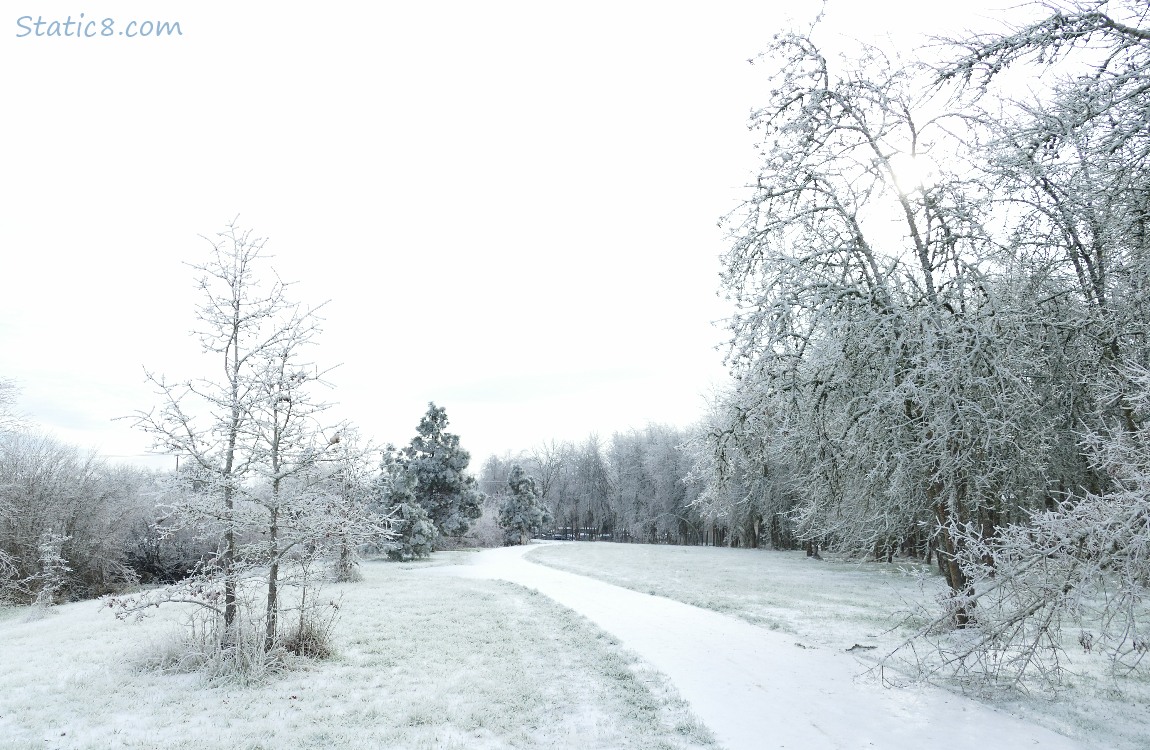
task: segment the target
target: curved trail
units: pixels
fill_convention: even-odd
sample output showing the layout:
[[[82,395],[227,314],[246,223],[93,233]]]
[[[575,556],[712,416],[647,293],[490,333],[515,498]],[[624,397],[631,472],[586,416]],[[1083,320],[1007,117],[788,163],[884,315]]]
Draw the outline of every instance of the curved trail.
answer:
[[[873,748],[945,747],[949,750],[1037,749],[1042,750],[1085,750],[1085,745],[965,698],[935,688],[885,688],[854,679],[866,668],[848,655],[821,649],[797,649],[793,637],[763,629],[726,615],[531,563],[523,558],[530,546],[485,550],[476,554],[471,565],[426,569],[432,573],[507,580],[535,590],[581,614],[668,676],[694,711],[727,750],[764,750],[771,747],[793,750],[850,750]]]

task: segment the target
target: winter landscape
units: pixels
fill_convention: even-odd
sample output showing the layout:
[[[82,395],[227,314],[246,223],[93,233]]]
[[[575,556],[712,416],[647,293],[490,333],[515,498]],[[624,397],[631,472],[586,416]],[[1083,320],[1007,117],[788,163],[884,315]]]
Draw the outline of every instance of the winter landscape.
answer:
[[[449,14],[385,3],[321,18],[257,1],[220,16],[210,3],[172,3],[159,20],[151,3],[129,1],[99,20],[52,3],[16,20],[0,69],[35,71],[9,82],[21,114],[10,121],[0,245],[11,249],[0,286],[0,526],[0,750],[114,748],[883,748],[1144,750],[1150,743],[1150,11],[1144,0],[1060,0],[942,8],[925,28],[911,4],[798,3],[789,18],[762,3],[720,3],[703,15],[644,5],[453,4]]]

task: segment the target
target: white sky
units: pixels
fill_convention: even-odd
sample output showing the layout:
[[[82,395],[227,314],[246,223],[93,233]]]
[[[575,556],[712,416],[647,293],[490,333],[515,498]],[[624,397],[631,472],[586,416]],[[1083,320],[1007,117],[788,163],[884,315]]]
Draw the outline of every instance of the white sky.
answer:
[[[358,2],[102,2],[97,5],[25,0],[6,4],[0,58],[5,116],[0,119],[0,376],[14,377],[23,389],[21,406],[39,425],[66,441],[142,462],[149,440],[118,418],[157,403],[143,377],[143,366],[179,379],[203,370],[193,327],[193,274],[181,262],[203,260],[209,236],[233,218],[266,238],[277,269],[303,303],[330,300],[316,361],[341,367],[333,374],[336,416],[350,419],[378,442],[407,443],[429,400],[443,405],[477,466],[489,453],[528,448],[550,438],[578,440],[656,421],[684,426],[701,415],[704,393],[723,378],[718,273],[725,240],[715,221],[738,205],[755,162],[746,126],[764,71],[746,64],[792,16],[813,18],[816,2]],[[861,3],[829,0],[826,36],[925,33],[988,24],[974,10],[1008,3],[988,1],[932,6],[910,1]],[[179,21],[184,36],[160,39],[16,37],[23,14],[61,20],[81,12],[91,19]]]

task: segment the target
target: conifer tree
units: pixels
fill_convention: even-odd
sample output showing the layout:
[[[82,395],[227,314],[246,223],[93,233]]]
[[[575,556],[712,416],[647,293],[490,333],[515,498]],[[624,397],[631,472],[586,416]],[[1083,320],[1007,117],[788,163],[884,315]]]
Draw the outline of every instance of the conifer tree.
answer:
[[[522,467],[515,463],[511,469],[508,479],[508,487],[510,492],[506,497],[499,511],[499,525],[504,529],[505,545],[518,545],[527,544],[533,534],[537,533],[541,527],[551,521],[550,515],[544,506],[534,478],[526,474]]]
[[[403,461],[403,457],[390,445],[384,455],[380,475],[376,484],[376,494],[381,509],[389,518],[392,530],[397,536],[391,541],[387,556],[393,560],[406,561],[430,556],[434,543],[439,538],[439,532],[426,511],[416,500],[416,480]]]
[[[469,452],[461,448],[459,436],[446,431],[448,420],[445,409],[430,402],[428,412],[421,418],[416,435],[402,453],[401,462],[415,482],[413,489],[415,500],[428,514],[438,532],[444,536],[459,537],[468,532],[472,521],[481,515],[484,495],[478,488],[475,478],[465,473],[470,460]]]

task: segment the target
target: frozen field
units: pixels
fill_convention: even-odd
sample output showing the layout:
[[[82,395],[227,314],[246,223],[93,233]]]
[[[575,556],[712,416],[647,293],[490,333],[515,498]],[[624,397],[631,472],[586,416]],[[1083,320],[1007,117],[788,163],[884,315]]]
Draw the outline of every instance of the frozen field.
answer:
[[[808,559],[804,553],[741,549],[600,543],[563,543],[538,546],[528,554],[528,560],[727,614],[790,636],[795,644],[827,650],[845,650],[856,645],[877,647],[850,652],[861,662],[872,661],[899,643],[921,621],[907,617],[913,603],[925,601],[943,590],[941,578],[931,576],[923,582],[911,573],[924,570],[918,563],[857,563],[831,559],[820,561]],[[999,695],[983,701],[1102,750],[1144,750],[1150,746],[1150,676],[1113,676],[1105,656],[1084,653],[1073,641],[1078,630],[1068,628],[1070,673],[1060,694]]]
[[[1010,750],[1016,747],[1142,750],[1148,746],[1147,681],[1109,678],[1100,659],[1075,655],[1080,672],[1059,697],[999,700],[995,712],[931,691],[882,689],[872,678],[855,679],[872,657],[897,640],[896,613],[924,594],[913,577],[900,573],[897,566],[807,560],[803,554],[745,550],[581,543],[467,553],[439,553],[431,564],[364,563],[365,582],[327,587],[327,596],[343,597],[335,658],[275,676],[259,686],[207,682],[193,674],[158,674],[138,667],[139,660],[170,640],[182,613],[176,608],[161,610],[145,623],[120,623],[93,601],[60,606],[38,620],[27,620],[27,610],[0,609],[0,748],[225,748],[232,750],[295,748],[719,748],[703,717],[729,748],[899,748],[926,744]],[[635,595],[524,562],[532,560],[741,618],[722,618],[669,601]],[[1077,745],[1012,723],[1012,713],[1076,739]],[[802,737],[803,726],[820,731],[816,741]],[[856,644],[878,648],[840,653]]]
[[[423,748],[697,748],[711,741],[661,675],[645,667],[584,620],[542,596],[508,583],[416,575],[398,563],[364,563],[364,583],[328,587],[325,593],[342,597],[342,619],[336,631],[338,657],[277,676],[262,686],[207,685],[197,676],[140,671],[133,662],[167,638],[179,619],[177,608],[161,610],[145,623],[118,622],[94,601],[64,605],[35,621],[24,621],[25,610],[0,610],[0,749],[13,750],[124,748],[179,748],[243,750],[290,748],[418,749]],[[441,552],[436,563],[454,560]]]

